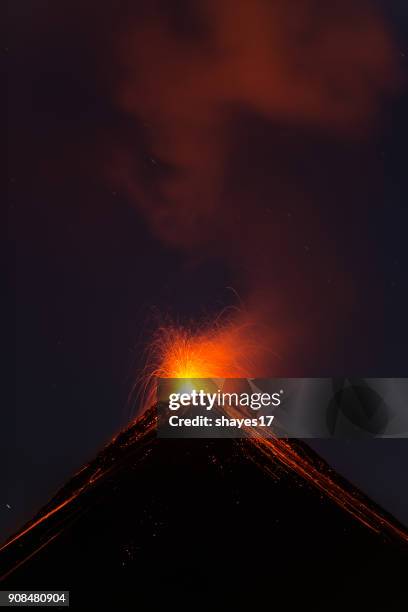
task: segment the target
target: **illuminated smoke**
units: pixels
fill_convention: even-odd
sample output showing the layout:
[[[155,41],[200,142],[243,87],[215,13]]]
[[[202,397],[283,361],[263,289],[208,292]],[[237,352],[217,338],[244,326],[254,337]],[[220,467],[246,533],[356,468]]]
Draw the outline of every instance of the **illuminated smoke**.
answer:
[[[383,101],[395,90],[399,80],[393,43],[383,20],[370,3],[360,0],[329,3],[316,0],[302,0],[294,5],[283,0],[205,0],[192,4],[182,4],[181,12],[164,10],[162,3],[148,3],[136,19],[129,19],[119,37],[115,100],[119,107],[143,129],[147,153],[144,159],[133,153],[131,144],[115,151],[113,174],[145,217],[154,235],[170,247],[222,258],[231,271],[233,281],[252,316],[264,328],[273,327],[268,336],[285,335],[285,351],[294,355],[300,342],[318,345],[319,336],[327,336],[338,328],[356,299],[353,278],[327,231],[327,213],[324,221],[321,212],[331,207],[330,196],[312,190],[298,164],[309,152],[296,147],[313,133],[335,142],[363,141],[377,117]],[[289,135],[278,138],[272,150],[267,181],[272,187],[265,203],[257,194],[257,176],[242,190],[242,163],[231,173],[231,160],[241,152],[240,132],[242,115],[256,117],[266,125],[281,126]],[[335,170],[339,187],[347,183],[347,165],[354,165],[346,160]],[[308,264],[308,243],[314,243],[313,264]],[[146,172],[146,163],[150,164],[153,175]],[[239,185],[231,193],[231,183]]]
[[[291,306],[285,298],[278,318],[269,323],[271,307],[278,300],[276,287],[265,273],[271,261],[284,269],[295,286],[295,298],[304,307],[305,286],[314,281],[292,273],[299,267],[296,258],[287,269],[288,250],[281,252],[288,241],[288,231],[276,213],[276,202],[270,202],[270,223],[256,218],[256,198],[229,202],[224,193],[230,159],[235,150],[236,113],[252,113],[267,122],[297,130],[313,129],[340,141],[359,139],[369,133],[383,102],[393,92],[399,81],[394,46],[383,20],[367,0],[345,0],[335,3],[322,0],[298,0],[295,4],[282,0],[206,0],[182,3],[187,25],[171,11],[166,13],[160,1],[146,0],[139,14],[124,20],[119,32],[115,68],[115,104],[143,128],[146,147],[157,172],[153,181],[146,178],[143,165],[130,146],[114,151],[113,175],[126,189],[134,203],[144,215],[154,235],[168,245],[222,255],[244,280],[249,291],[245,298],[250,315],[237,314],[226,324],[188,329],[172,325],[158,331],[142,386],[147,393],[146,412],[137,419],[140,429],[125,442],[129,445],[142,442],[155,428],[153,375],[181,377],[186,375],[219,377],[277,375],[275,355],[282,347],[282,341],[306,331],[281,313]],[[311,462],[303,450],[284,440],[254,439],[241,444],[266,470],[273,470],[276,462],[293,471],[377,532],[388,532],[407,541],[407,534],[372,508],[356,492],[348,493],[326,469]],[[108,468],[85,466],[83,480],[73,494],[57,502],[7,542],[5,548],[71,504],[82,493],[115,468],[111,460]],[[68,19],[96,19],[93,2],[80,4],[71,16],[51,6],[36,16],[41,22],[62,22],[65,31]],[[302,178],[289,166],[280,193],[290,210],[301,209]],[[324,229],[317,224],[306,227],[324,244]],[[279,148],[270,164],[286,165]],[[281,234],[276,249],[271,248],[271,233]],[[325,251],[322,263],[334,265]],[[313,275],[321,273],[315,265]],[[115,439],[107,450],[119,443]]]
[[[136,203],[144,213],[157,236],[172,244],[185,247],[209,242],[215,227],[231,223],[231,218],[222,201],[223,180],[235,126],[231,119],[232,109],[244,109],[275,122],[298,125],[312,125],[346,138],[368,128],[383,99],[394,87],[397,79],[392,42],[383,22],[369,3],[359,0],[346,0],[340,3],[329,3],[316,0],[302,0],[293,5],[283,0],[207,0],[195,3],[190,23],[183,30],[155,3],[140,17],[129,25],[120,43],[116,98],[119,106],[145,126],[145,135],[153,160],[164,168],[157,190],[145,185],[135,162],[131,157],[120,159],[120,173]]]
[[[115,173],[145,217],[154,235],[169,246],[223,256],[243,281],[250,326],[238,314],[224,326],[184,329],[174,325],[160,330],[151,348],[151,358],[143,386],[149,407],[154,398],[154,384],[151,377],[223,377],[277,375],[277,364],[267,346],[279,353],[283,337],[286,345],[313,326],[308,291],[329,268],[337,268],[336,256],[325,248],[325,226],[303,210],[303,200],[311,196],[304,191],[304,180],[288,158],[286,171],[278,173],[276,194],[304,220],[303,235],[321,245],[321,257],[315,259],[313,269],[305,275],[299,256],[290,254],[288,229],[276,213],[282,202],[270,201],[270,218],[260,217],[256,197],[238,197],[233,203],[225,193],[230,160],[235,151],[237,123],[235,119],[241,113],[248,113],[274,125],[291,126],[291,140],[296,129],[319,133],[338,141],[360,140],[367,135],[384,99],[393,91],[398,81],[394,47],[383,21],[368,2],[352,0],[334,4],[315,0],[302,0],[295,5],[285,1],[207,0],[190,6],[188,27],[162,11],[161,3],[154,4],[127,27],[118,48],[119,66],[115,98],[121,109],[142,126],[151,162],[158,169],[153,179],[146,178],[143,163],[128,150],[116,151]],[[292,444],[282,440],[256,441],[248,444],[249,453],[256,450],[268,470],[277,461],[311,483],[375,530],[386,524],[383,519],[334,481]],[[295,291],[279,292],[270,270],[283,269]],[[348,287],[342,283],[337,290],[342,296],[336,307],[337,320],[347,300]],[[286,316],[294,304],[305,312],[302,322]],[[285,158],[278,146],[270,166],[285,166]],[[337,298],[333,289],[322,301]],[[324,324],[319,312],[316,317],[320,326]]]

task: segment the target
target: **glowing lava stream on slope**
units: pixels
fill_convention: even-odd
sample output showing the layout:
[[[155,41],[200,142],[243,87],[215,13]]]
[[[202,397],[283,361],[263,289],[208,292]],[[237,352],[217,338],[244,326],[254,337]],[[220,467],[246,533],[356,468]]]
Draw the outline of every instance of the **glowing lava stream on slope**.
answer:
[[[140,411],[131,424],[113,439],[101,452],[95,460],[82,468],[71,480],[70,493],[63,488],[39,514],[0,547],[0,551],[5,550],[38,527],[57,517],[71,507],[79,496],[98,483],[107,474],[113,475],[116,469],[113,452],[116,447],[128,453],[138,445],[148,447],[154,438],[154,433],[157,423],[154,407],[157,402],[157,378],[250,378],[263,371],[262,361],[271,354],[257,336],[253,327],[247,322],[240,324],[231,321],[227,324],[213,326],[195,333],[188,329],[174,326],[160,328],[149,350],[147,365],[143,377],[138,380],[133,390],[138,390]],[[310,454],[301,444],[283,439],[259,436],[259,430],[256,437],[236,440],[245,455],[276,479],[279,466],[293,472],[336,503],[373,531],[408,543],[408,532],[391,518],[388,518],[352,486],[343,485],[340,477],[323,462]],[[43,537],[38,538],[40,545],[31,553],[8,571],[7,575],[39,551],[62,531],[64,520],[63,516],[57,521],[58,533],[47,532]],[[234,416],[234,406],[224,406],[227,416]]]
[[[259,377],[270,352],[259,340],[254,326],[249,321],[235,325],[233,320],[225,325],[218,325],[196,332],[181,327],[171,326],[160,328],[150,350],[147,369],[148,374],[144,386],[146,407],[151,406],[156,400],[156,378],[200,379],[211,378],[244,378]],[[255,437],[237,440],[245,455],[256,462],[258,466],[276,478],[279,466],[291,471],[312,485],[369,528],[378,533],[387,533],[408,542],[408,533],[383,515],[353,487],[347,490],[336,473],[328,467],[326,463],[309,455],[304,445],[292,440],[264,436],[258,429]],[[233,406],[223,406],[227,416],[238,417]],[[250,435],[252,428],[245,427]]]

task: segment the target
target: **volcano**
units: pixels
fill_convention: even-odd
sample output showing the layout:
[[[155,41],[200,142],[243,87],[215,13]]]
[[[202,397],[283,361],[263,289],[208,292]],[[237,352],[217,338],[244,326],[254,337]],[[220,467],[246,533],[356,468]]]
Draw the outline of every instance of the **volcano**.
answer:
[[[70,607],[76,609],[109,609],[122,610],[155,609],[162,597],[167,606],[208,602],[211,606],[266,605],[286,605],[300,610],[321,609],[340,610],[351,603],[364,609],[400,610],[405,597],[404,571],[408,560],[408,549],[405,543],[388,539],[370,530],[309,485],[278,469],[272,477],[243,451],[247,441],[221,440],[169,440],[156,438],[154,409],[150,409],[130,427],[120,434],[64,486],[38,515],[4,546],[1,553],[2,589],[25,590],[70,590]]]

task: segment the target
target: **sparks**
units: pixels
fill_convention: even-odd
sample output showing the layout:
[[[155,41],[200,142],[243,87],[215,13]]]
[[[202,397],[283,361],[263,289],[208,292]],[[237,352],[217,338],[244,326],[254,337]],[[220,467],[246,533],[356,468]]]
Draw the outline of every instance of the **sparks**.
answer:
[[[84,466],[74,477],[78,482],[72,493],[66,496],[63,491],[50,506],[45,508],[38,517],[31,521],[1,547],[0,551],[7,549],[37,528],[44,527],[51,518],[62,513],[79,499],[81,494],[98,483],[102,478],[116,469],[111,456],[112,449],[118,446],[128,453],[137,445],[150,445],[153,439],[157,421],[155,409],[157,385],[157,377],[180,378],[250,378],[257,374],[267,354],[262,343],[257,343],[254,328],[247,324],[235,324],[231,321],[224,326],[218,324],[211,330],[206,329],[195,333],[191,330],[175,326],[164,327],[159,330],[152,345],[143,380],[139,379],[138,384],[144,385],[142,410],[130,425],[110,442],[100,454],[101,459]],[[408,543],[408,533],[390,518],[386,517],[355,488],[344,482],[323,462],[308,454],[307,449],[298,443],[284,439],[266,438],[247,426],[248,433],[259,434],[237,442],[244,455],[276,479],[278,466],[294,474],[311,485],[357,519],[362,524],[377,533]],[[61,533],[47,533],[41,546],[10,569],[9,574]],[[234,406],[226,405],[226,415],[235,417]],[[62,529],[65,519],[61,516],[57,524]]]
[[[260,376],[259,367],[265,371],[268,355],[262,342],[257,343],[260,337],[253,325],[243,324],[230,320],[224,327],[218,323],[212,328],[206,328],[195,333],[190,329],[172,326],[160,328],[152,347],[152,354],[156,360],[156,366],[150,368],[148,406],[156,401],[156,378],[204,379],[209,378],[248,378]],[[325,495],[366,526],[378,533],[387,532],[407,542],[408,534],[382,515],[355,489],[349,492],[335,473],[309,455],[306,449],[295,441],[268,437],[261,434],[258,429],[246,428],[249,434],[257,434],[244,440],[237,441],[246,456],[256,462],[260,467],[276,477],[278,466],[294,473]],[[234,406],[224,406],[227,416],[236,417]]]

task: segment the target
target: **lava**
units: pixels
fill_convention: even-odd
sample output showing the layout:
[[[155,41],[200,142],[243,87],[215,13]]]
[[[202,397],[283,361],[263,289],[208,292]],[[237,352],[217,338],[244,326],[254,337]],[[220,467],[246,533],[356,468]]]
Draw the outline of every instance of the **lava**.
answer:
[[[143,398],[139,398],[140,411],[131,424],[113,439],[92,462],[85,466],[71,479],[68,491],[64,487],[37,516],[0,547],[0,551],[5,551],[39,529],[34,550],[10,568],[4,578],[58,536],[67,524],[83,505],[80,500],[94,487],[99,485],[106,476],[113,477],[119,467],[116,459],[119,453],[126,457],[136,451],[150,453],[158,418],[155,410],[158,377],[177,378],[249,378],[258,375],[257,364],[265,369],[267,354],[264,344],[256,342],[256,330],[251,324],[239,322],[239,318],[196,331],[176,326],[163,327],[159,329],[151,346],[144,376],[136,383],[143,388]],[[236,441],[243,454],[273,477],[278,477],[278,467],[291,472],[329,498],[367,527],[377,533],[408,543],[408,533],[394,520],[383,515],[379,509],[347,482],[342,480],[324,461],[317,458],[301,443],[290,440],[266,437],[256,428],[244,426],[250,437]],[[223,406],[227,416],[236,417],[236,408],[231,404]],[[49,524],[51,520],[55,525],[56,533]]]
[[[256,326],[234,322],[231,318],[223,327],[221,321],[212,327],[199,330],[195,333],[190,329],[174,326],[160,328],[152,345],[151,357],[157,361],[155,367],[150,363],[149,391],[148,395],[150,407],[155,396],[157,378],[178,378],[183,379],[204,378],[244,378],[259,377],[259,371],[256,366],[265,368],[268,354],[263,343],[257,344],[254,340],[256,333]],[[250,437],[237,441],[247,457],[252,459],[263,469],[276,477],[278,466],[291,471],[325,495],[369,528],[378,533],[388,533],[408,543],[408,534],[379,512],[355,489],[347,490],[338,477],[323,461],[317,462],[302,444],[295,441],[267,436],[263,432],[261,428],[245,427]],[[226,416],[235,417],[239,416],[233,404],[227,404],[223,406]]]
[[[236,310],[231,314],[223,313],[216,320],[203,325],[199,328],[170,324],[160,326],[155,334],[147,352],[145,368],[141,376],[137,378],[130,394],[130,403],[134,408],[134,413],[139,414],[155,403],[157,397],[156,379],[161,378],[186,379],[231,378],[250,378],[255,371],[258,376],[268,376],[268,365],[275,354],[271,351],[270,346],[278,341],[276,336],[272,336],[270,329],[266,329],[244,311]]]
[[[262,346],[255,341],[256,327],[249,322],[237,322],[231,321],[223,326],[219,323],[212,328],[199,331],[195,333],[191,330],[180,327],[164,327],[159,330],[153,348],[159,359],[159,365],[153,373],[155,377],[168,378],[233,378],[248,377],[257,367],[264,351]]]

